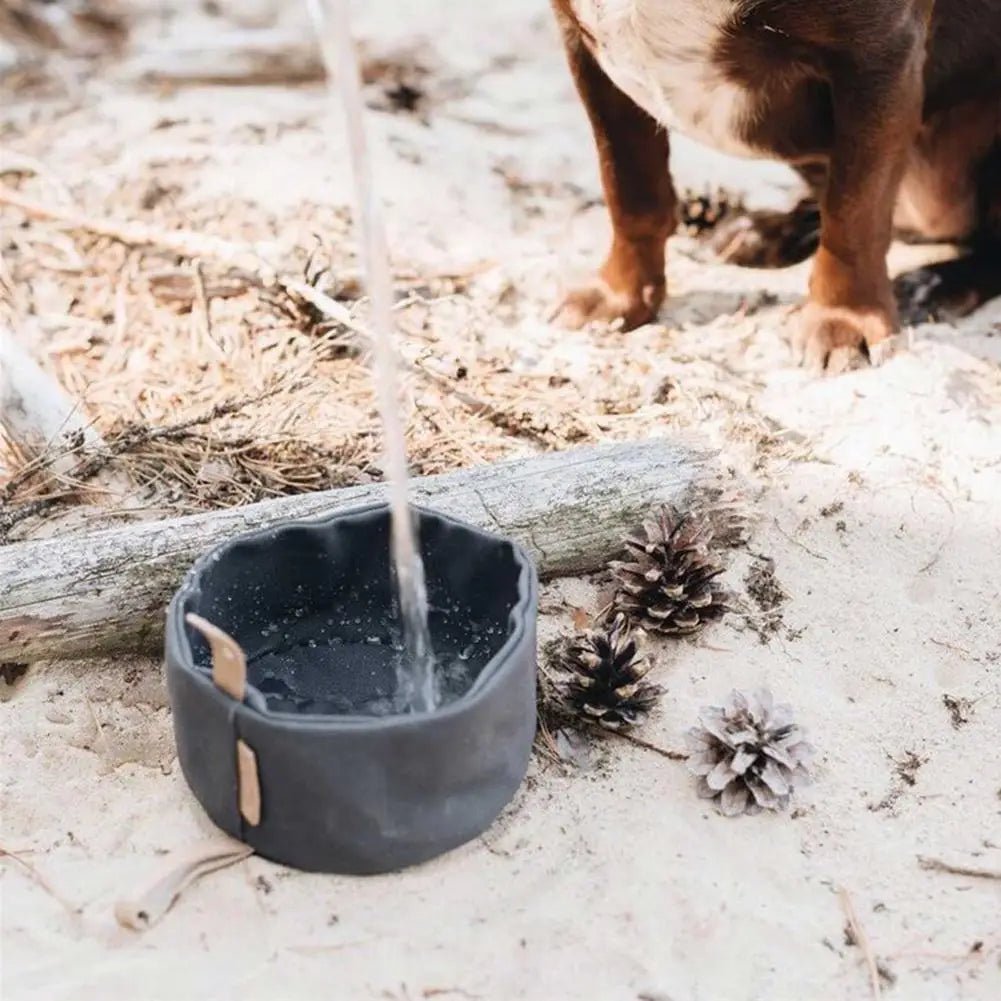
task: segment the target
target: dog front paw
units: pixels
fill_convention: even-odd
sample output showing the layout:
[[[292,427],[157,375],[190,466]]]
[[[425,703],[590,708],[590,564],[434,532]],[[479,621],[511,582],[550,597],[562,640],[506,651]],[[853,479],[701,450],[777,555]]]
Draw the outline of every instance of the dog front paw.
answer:
[[[551,316],[552,321],[568,329],[578,329],[592,322],[611,323],[620,321],[622,330],[631,330],[654,320],[665,297],[665,285],[664,281],[646,284],[626,291],[618,291],[602,278],[597,278],[592,282],[569,292]]]
[[[812,371],[835,375],[869,365],[879,365],[892,354],[897,325],[895,316],[883,309],[854,309],[821,305],[811,302],[804,307],[793,340],[793,352],[797,362]]]

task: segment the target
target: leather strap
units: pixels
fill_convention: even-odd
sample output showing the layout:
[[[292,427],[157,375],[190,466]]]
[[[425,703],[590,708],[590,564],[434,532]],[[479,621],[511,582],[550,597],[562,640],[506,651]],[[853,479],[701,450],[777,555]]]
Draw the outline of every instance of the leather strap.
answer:
[[[246,658],[239,644],[225,632],[203,618],[193,613],[186,613],[186,622],[200,632],[209,644],[212,656],[212,673],[214,684],[239,702],[243,701],[246,688]]]
[[[196,614],[188,613],[185,618],[187,623],[200,632],[210,645],[212,659],[212,676],[215,685],[239,703],[243,701],[246,689],[246,658],[239,644],[225,632]],[[238,738],[236,742],[236,759],[239,809],[241,815],[249,826],[258,826],[261,818],[261,793],[256,753],[246,742]]]

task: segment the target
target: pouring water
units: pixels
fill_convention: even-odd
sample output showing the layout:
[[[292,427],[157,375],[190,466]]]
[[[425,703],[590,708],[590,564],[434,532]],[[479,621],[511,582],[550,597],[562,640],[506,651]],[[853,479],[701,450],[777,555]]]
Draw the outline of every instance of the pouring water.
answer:
[[[427,712],[435,708],[439,701],[435,659],[428,627],[428,603],[424,568],[419,549],[415,521],[408,500],[408,475],[394,345],[393,294],[388,249],[379,203],[374,189],[364,127],[361,78],[350,29],[347,0],[306,0],[318,35],[332,97],[338,93],[346,126],[354,182],[355,218],[370,305],[372,368],[384,438],[385,469],[391,512],[391,554],[398,594],[404,652],[397,668],[397,698],[400,711]]]

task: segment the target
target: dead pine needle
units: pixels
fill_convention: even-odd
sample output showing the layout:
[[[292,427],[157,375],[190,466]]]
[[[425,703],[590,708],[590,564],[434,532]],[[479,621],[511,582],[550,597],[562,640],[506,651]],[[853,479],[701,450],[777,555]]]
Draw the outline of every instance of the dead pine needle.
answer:
[[[226,418],[243,418],[244,427],[250,414],[274,420],[276,414],[287,410],[298,383],[276,385],[254,396],[220,402],[198,415],[158,427],[135,421],[120,422],[110,428],[101,443],[93,446],[79,436],[26,463],[0,491],[0,542],[17,524],[63,505],[81,502],[95,477],[108,467],[127,476],[137,489],[152,489],[172,509],[187,512],[208,507],[250,503],[270,497],[369,482],[373,477],[364,444],[348,442],[322,446],[292,432],[272,431],[264,434],[212,426]],[[66,472],[56,459],[68,457],[73,465]]]
[[[918,856],[918,861],[921,868],[927,870],[980,879],[986,879],[1001,880],[1001,871],[995,870],[983,869],[961,865],[957,865],[935,858],[923,856]]]
[[[838,890],[839,898],[847,920],[848,926],[855,943],[861,951],[868,971],[872,996],[878,1001],[882,995],[879,968],[868,937],[858,918],[850,892],[843,887]]]
[[[280,287],[289,295],[306,301],[326,317],[366,339],[367,331],[354,318],[346,307],[307,282],[294,275],[283,275],[251,245],[241,244],[190,230],[168,230],[140,223],[90,217],[72,210],[46,205],[23,196],[14,189],[0,184],[0,204],[16,208],[32,218],[50,221],[74,229],[89,232],[135,247],[152,247],[194,260],[205,258],[225,264],[249,276],[265,288]]]

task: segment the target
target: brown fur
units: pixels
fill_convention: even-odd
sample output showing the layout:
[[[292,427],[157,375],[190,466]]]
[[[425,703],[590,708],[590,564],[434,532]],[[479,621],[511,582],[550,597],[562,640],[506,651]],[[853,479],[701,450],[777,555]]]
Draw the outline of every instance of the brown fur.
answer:
[[[712,59],[748,95],[752,106],[740,138],[754,149],[797,166],[812,181],[822,220],[808,299],[794,343],[801,359],[816,367],[843,368],[872,353],[898,328],[898,313],[885,261],[895,224],[921,236],[970,241],[981,262],[967,273],[980,275],[979,300],[997,285],[990,262],[1001,246],[1001,1],[987,0],[737,0]],[[664,296],[663,243],[672,231],[676,200],[667,169],[668,143],[665,131],[613,85],[592,56],[568,0],[551,0],[563,30],[570,65],[593,127],[615,237],[599,283],[570,294],[559,313],[564,322],[622,318],[627,327],[653,319]],[[661,0],[684,14],[685,0]]]

